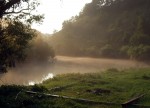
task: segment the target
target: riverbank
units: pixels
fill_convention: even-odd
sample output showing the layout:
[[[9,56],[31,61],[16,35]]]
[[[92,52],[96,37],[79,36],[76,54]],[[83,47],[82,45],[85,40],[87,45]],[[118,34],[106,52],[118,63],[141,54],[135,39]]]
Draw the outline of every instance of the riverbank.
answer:
[[[51,79],[49,79],[45,81],[41,84],[32,86],[1,86],[0,89],[0,107],[11,107],[9,106],[18,107],[24,107],[28,108],[31,107],[42,108],[49,108],[47,107],[56,108],[56,107],[63,108],[97,108],[121,108],[121,104],[132,99],[141,95],[145,95],[133,104],[145,106],[150,106],[149,99],[150,101],[150,85],[149,87],[150,79],[150,68],[132,69],[119,70],[115,68],[111,68],[106,71],[93,73],[87,73],[83,74],[77,73],[58,75]],[[102,103],[104,104],[96,103],[92,103],[92,104],[87,102],[78,100],[78,101],[73,99],[84,99],[96,102],[104,102]],[[48,96],[42,93],[51,94],[56,96],[58,95],[62,97],[54,97]],[[25,92],[27,91],[33,91],[37,93],[38,94],[29,94]],[[70,98],[63,98],[62,96],[72,97]],[[104,103],[110,103],[110,105],[105,105]]]
[[[0,84],[11,84],[27,85],[31,83],[38,83],[42,81],[50,74],[56,75],[70,73],[82,73],[82,74],[86,73],[90,73],[104,71],[110,68],[115,68],[119,70],[121,70],[133,68],[149,68],[150,66],[149,64],[143,62],[139,62],[131,60],[115,59],[98,58],[80,57],[76,57],[60,56],[56,56],[56,61],[53,63],[48,62],[47,64],[39,63],[41,62],[36,62],[36,64],[32,63],[28,63],[17,66],[15,67],[17,68],[10,69],[7,73],[3,74],[0,75],[0,79],[5,83],[2,83],[0,80]]]

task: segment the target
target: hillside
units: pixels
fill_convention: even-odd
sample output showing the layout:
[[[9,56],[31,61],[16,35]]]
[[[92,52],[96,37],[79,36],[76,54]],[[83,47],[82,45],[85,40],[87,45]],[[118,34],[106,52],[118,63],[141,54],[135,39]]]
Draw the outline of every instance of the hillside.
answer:
[[[49,39],[51,44],[54,48],[56,50],[56,54],[60,55],[83,56],[102,57],[125,58],[129,58],[141,60],[148,60],[150,59],[149,54],[150,56],[150,30],[149,32],[150,26],[150,9],[149,4],[150,6],[150,1],[148,0],[106,0],[105,2],[102,0],[94,0],[90,3],[86,5],[83,10],[80,14],[79,16],[72,17],[70,20],[64,21],[62,30],[57,32],[53,34],[53,36]]]

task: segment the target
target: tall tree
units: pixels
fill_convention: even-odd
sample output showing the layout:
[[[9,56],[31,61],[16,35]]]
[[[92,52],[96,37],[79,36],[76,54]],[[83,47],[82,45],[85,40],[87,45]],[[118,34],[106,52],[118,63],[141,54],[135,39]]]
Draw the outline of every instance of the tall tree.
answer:
[[[25,57],[25,50],[28,46],[30,41],[35,35],[35,33],[33,29],[31,29],[31,24],[34,22],[41,22],[43,18],[43,16],[38,14],[33,14],[33,12],[35,9],[39,4],[40,3],[36,0],[0,0],[0,71],[5,71],[8,66],[10,67],[15,66],[15,62],[18,61],[23,60]]]

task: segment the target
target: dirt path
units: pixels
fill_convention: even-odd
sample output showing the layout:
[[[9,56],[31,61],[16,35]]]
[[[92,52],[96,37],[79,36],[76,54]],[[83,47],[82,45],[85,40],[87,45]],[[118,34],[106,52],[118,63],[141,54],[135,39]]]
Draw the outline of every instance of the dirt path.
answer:
[[[61,56],[57,56],[56,59],[57,59],[55,63],[53,64],[44,64],[38,63],[35,65],[34,65],[30,63],[29,64],[20,66],[14,69],[11,69],[8,73],[0,75],[0,80],[1,78],[0,84],[28,84],[30,81],[30,83],[39,82],[45,78],[52,77],[52,75],[52,74],[56,75],[56,74],[73,73],[80,73],[95,72],[99,72],[103,70],[105,70],[109,68],[125,69],[130,68],[135,68],[148,67],[150,66],[144,63],[128,60],[112,59],[102,59],[83,57],[71,57]],[[49,73],[53,73],[51,74]]]

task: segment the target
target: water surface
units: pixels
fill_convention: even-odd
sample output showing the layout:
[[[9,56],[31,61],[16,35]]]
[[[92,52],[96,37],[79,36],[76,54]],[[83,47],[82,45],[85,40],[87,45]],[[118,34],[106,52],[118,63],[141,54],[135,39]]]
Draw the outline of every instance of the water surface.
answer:
[[[138,68],[149,67],[149,65],[145,63],[133,61],[131,60],[110,59],[93,58],[85,57],[73,57],[61,56],[57,56],[56,59],[57,59],[55,63],[53,64],[50,62],[45,64],[41,63],[31,63],[21,64],[16,67],[17,68],[11,69],[5,74],[0,74],[0,84],[21,84],[28,85],[28,84],[32,85],[36,83],[40,83],[44,80],[48,79],[49,78],[54,78],[52,77],[58,74],[75,73],[100,72],[109,68],[115,68],[123,70],[123,69],[132,68]]]

